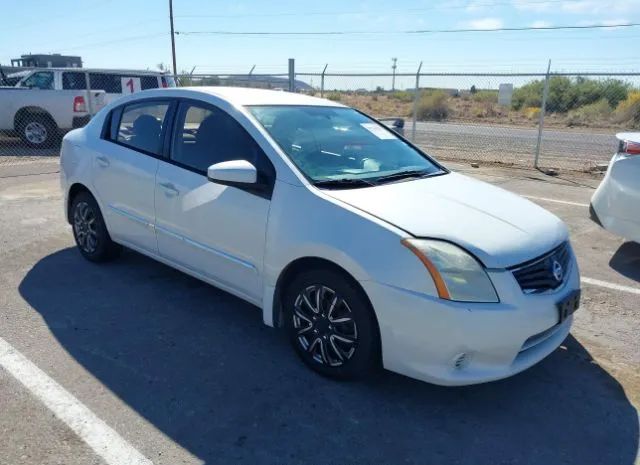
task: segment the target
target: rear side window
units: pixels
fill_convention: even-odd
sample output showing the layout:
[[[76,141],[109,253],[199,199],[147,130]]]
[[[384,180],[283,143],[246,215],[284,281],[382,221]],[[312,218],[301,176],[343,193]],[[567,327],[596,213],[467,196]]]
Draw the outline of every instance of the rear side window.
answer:
[[[115,93],[119,94],[122,93],[121,77],[120,75],[100,73],[89,73],[90,86],[92,90],[103,90],[107,93]]]
[[[144,102],[125,106],[118,125],[117,138],[118,143],[143,152],[155,155],[160,155],[161,145],[161,135],[167,113],[169,106],[169,102]]]
[[[63,90],[86,90],[86,85],[85,74],[80,72],[64,72],[62,75],[62,86]]]
[[[142,76],[140,77],[141,89],[144,90],[151,89],[155,89],[159,87],[158,82],[158,77],[156,76]]]

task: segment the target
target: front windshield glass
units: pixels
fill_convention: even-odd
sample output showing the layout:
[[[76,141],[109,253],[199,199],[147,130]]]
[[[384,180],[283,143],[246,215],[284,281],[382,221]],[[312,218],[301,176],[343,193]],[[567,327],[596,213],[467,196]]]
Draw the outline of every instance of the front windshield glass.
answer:
[[[444,172],[441,168],[402,140],[392,131],[351,108],[307,106],[254,106],[249,109],[272,137],[303,173],[315,183],[350,182],[354,185],[359,182],[376,184],[386,179],[393,180],[406,176],[420,177]]]

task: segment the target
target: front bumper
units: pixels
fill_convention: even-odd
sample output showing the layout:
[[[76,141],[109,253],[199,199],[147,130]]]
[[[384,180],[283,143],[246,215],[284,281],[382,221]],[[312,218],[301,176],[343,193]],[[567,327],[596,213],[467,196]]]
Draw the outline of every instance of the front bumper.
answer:
[[[407,376],[440,385],[465,385],[491,381],[511,376],[537,363],[556,349],[567,336],[573,320],[572,315],[559,325],[556,303],[580,287],[577,265],[573,256],[570,273],[562,287],[550,293],[524,295],[510,271],[489,271],[490,276],[501,299],[501,303],[487,304],[453,302],[371,281],[360,282],[372,301],[380,327],[384,368]]]

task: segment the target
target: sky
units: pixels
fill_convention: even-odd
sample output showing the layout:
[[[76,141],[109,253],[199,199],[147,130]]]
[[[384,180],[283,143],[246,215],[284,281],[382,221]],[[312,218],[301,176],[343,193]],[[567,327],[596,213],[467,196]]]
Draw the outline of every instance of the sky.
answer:
[[[596,71],[640,71],[640,27],[578,30],[406,34],[401,31],[433,29],[487,29],[503,27],[553,26],[640,23],[640,0],[613,1],[605,0],[369,0],[365,1],[325,0],[321,2],[269,0],[241,0],[230,2],[198,0],[174,0],[177,62],[178,71],[201,73],[247,73],[255,65],[254,73],[287,73],[287,58],[296,58],[296,70],[300,72],[321,72],[326,63],[328,72],[391,72],[392,58],[397,58],[397,73],[414,73],[422,60],[422,70],[428,72],[545,72],[547,60],[552,59],[552,70],[573,72]],[[167,0],[0,0],[3,16],[0,32],[0,63],[8,66],[10,59],[26,53],[58,53],[82,56],[86,67],[154,69],[161,63],[171,67],[171,52]],[[324,36],[304,35],[275,36],[210,34],[214,32],[377,32],[370,34]],[[399,85],[410,86],[411,79],[403,78]]]

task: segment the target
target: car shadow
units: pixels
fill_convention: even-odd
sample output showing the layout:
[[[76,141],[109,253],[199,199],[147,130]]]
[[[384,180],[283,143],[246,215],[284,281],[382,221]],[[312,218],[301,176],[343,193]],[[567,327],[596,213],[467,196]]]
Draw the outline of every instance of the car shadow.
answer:
[[[624,242],[618,249],[612,257],[609,263],[610,267],[619,273],[626,277],[634,280],[640,283],[640,244],[635,242]]]
[[[281,332],[263,326],[258,309],[228,294],[138,254],[127,251],[119,260],[105,265],[89,264],[71,247],[44,257],[28,272],[18,288],[22,296],[43,318],[64,349],[96,378],[160,431],[205,463],[308,464],[436,464],[634,464],[639,437],[637,413],[617,381],[593,361],[588,353],[572,336],[542,363],[510,379],[483,385],[458,388],[438,387],[386,372],[367,382],[343,383],[326,380],[303,367]]]

